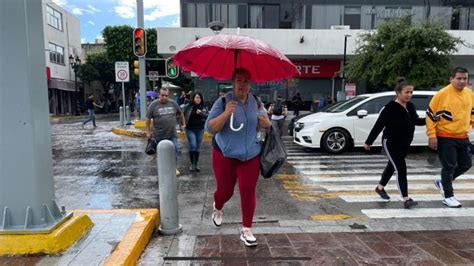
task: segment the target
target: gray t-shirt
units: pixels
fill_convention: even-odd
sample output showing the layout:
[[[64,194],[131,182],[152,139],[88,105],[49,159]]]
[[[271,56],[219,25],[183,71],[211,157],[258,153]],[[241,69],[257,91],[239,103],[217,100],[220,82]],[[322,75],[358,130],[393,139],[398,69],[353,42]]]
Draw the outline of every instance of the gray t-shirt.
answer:
[[[175,129],[177,120],[177,115],[182,113],[181,109],[176,102],[172,100],[169,100],[165,103],[161,103],[158,98],[150,104],[147,111],[146,118],[153,119],[153,137],[158,140],[168,139],[175,133]]]

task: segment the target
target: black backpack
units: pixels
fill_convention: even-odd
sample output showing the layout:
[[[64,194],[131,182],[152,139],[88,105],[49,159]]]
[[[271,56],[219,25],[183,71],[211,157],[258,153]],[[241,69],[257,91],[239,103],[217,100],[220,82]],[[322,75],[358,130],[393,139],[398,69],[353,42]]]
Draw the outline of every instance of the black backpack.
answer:
[[[281,100],[277,100],[273,108],[273,112],[271,112],[275,115],[282,115],[283,113],[283,107],[282,102]]]

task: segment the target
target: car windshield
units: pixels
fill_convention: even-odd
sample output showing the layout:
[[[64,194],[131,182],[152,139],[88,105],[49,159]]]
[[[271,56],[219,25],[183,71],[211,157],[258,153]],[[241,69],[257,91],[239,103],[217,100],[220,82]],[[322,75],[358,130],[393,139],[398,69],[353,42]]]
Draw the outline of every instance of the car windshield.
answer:
[[[357,96],[355,97],[338,103],[330,107],[323,111],[324,112],[333,113],[337,113],[345,111],[350,108],[362,101],[368,98],[369,97],[363,96]]]

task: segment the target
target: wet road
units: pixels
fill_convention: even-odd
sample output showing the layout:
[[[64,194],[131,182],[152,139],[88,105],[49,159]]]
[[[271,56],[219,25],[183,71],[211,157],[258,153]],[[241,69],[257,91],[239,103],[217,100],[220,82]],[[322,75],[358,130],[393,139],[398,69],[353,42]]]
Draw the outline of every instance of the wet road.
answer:
[[[56,195],[60,203],[70,209],[100,209],[123,208],[149,208],[158,206],[158,194],[157,165],[152,158],[143,153],[145,143],[144,139],[119,136],[111,132],[111,127],[118,124],[115,122],[99,121],[96,129],[86,126],[86,129],[82,129],[80,123],[65,123],[52,125],[52,138]]]
[[[291,138],[285,137],[288,151],[288,161],[275,178],[260,181],[257,188],[257,198],[256,223],[271,224],[294,221],[345,220],[365,220],[375,218],[406,217],[437,217],[447,209],[441,203],[441,197],[434,188],[433,181],[439,175],[440,167],[436,154],[425,149],[410,153],[407,159],[410,195],[421,204],[408,214],[399,200],[395,177],[386,188],[392,198],[391,202],[381,202],[373,191],[387,159],[378,150],[368,153],[358,150],[339,155],[329,155],[319,151],[308,152],[291,142]],[[99,121],[96,129],[81,129],[80,123],[52,124],[52,133],[56,194],[60,204],[70,209],[149,208],[159,208],[158,182],[156,158],[143,154],[145,139],[115,135],[111,130],[118,122]],[[200,165],[202,170],[199,174],[188,172],[187,148],[185,141],[180,141],[182,155],[179,157],[178,166],[182,174],[179,178],[179,188],[180,220],[190,228],[210,230],[208,220],[211,214],[212,196],[215,186],[210,165],[210,141],[204,142]],[[456,193],[466,208],[456,215],[467,216],[474,216],[472,209],[474,205],[474,171],[470,170],[455,185]],[[226,224],[233,225],[240,223],[239,194],[236,187],[236,193],[226,206]]]

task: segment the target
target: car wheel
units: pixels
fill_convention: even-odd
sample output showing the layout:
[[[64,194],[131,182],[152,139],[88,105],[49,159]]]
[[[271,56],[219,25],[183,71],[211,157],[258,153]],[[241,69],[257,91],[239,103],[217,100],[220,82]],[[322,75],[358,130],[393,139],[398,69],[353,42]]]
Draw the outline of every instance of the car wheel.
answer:
[[[326,132],[323,136],[322,141],[322,145],[325,150],[330,153],[337,154],[337,153],[341,153],[347,149],[349,145],[350,141],[350,139],[349,134],[345,131],[341,129],[331,129]]]

